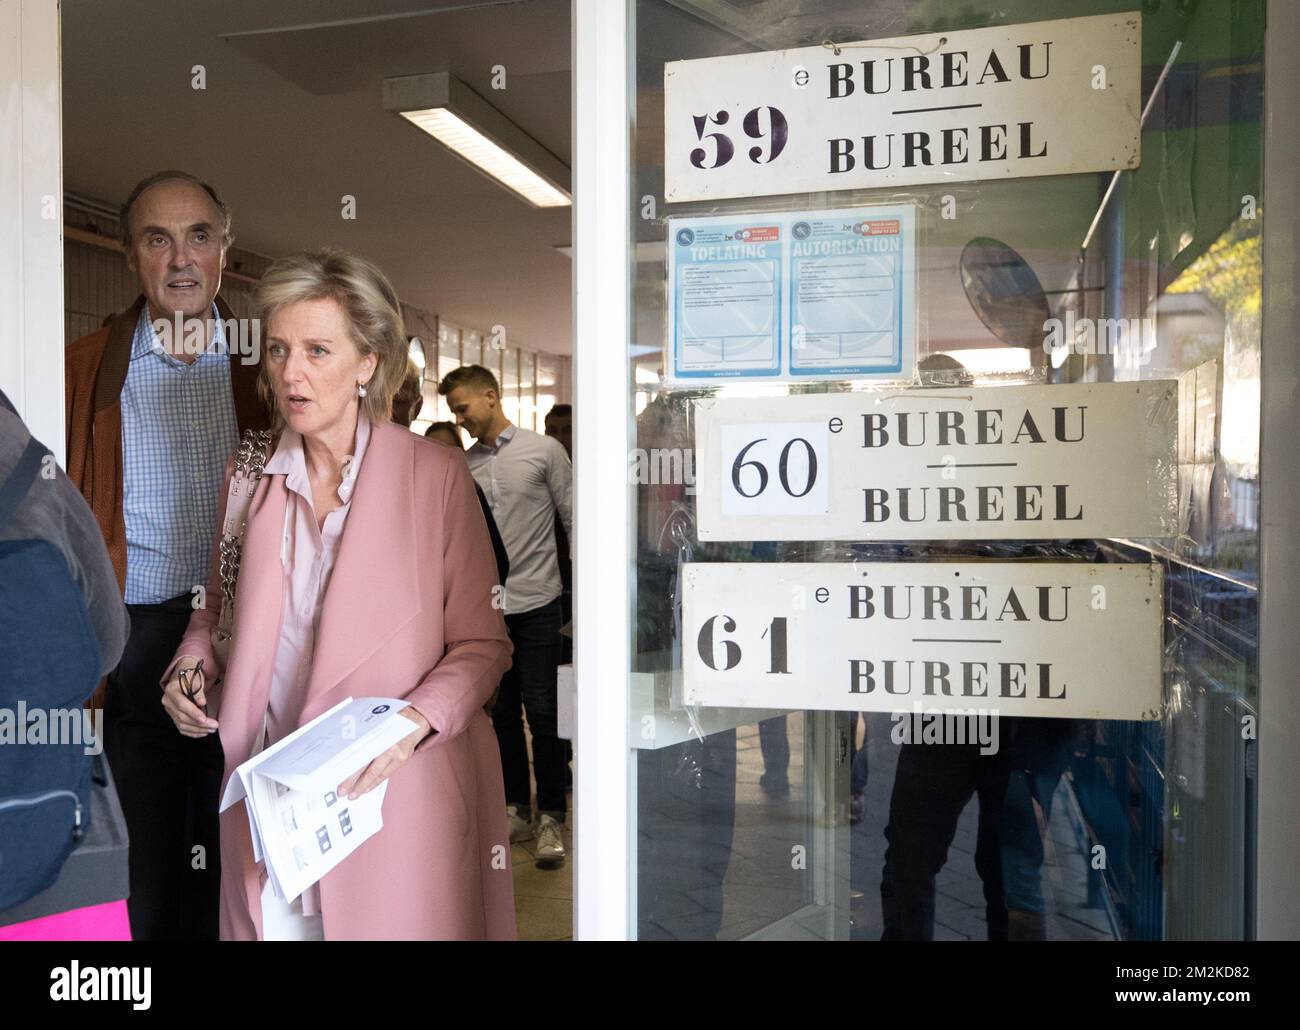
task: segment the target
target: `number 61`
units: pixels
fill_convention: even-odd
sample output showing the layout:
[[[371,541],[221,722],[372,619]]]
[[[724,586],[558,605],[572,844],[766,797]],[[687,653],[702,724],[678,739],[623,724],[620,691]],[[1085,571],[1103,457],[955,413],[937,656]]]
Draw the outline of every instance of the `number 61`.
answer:
[[[704,621],[697,638],[697,648],[701,661],[710,669],[716,671],[727,671],[734,668],[739,664],[742,654],[739,644],[729,639],[721,640],[724,656],[722,670],[716,664],[715,643],[715,627],[719,619],[723,620],[722,628],[725,633],[734,633],[738,627],[736,621],[728,615],[714,615]],[[767,674],[789,674],[788,661],[788,621],[786,617],[774,617],[760,638],[770,638],[770,666]]]

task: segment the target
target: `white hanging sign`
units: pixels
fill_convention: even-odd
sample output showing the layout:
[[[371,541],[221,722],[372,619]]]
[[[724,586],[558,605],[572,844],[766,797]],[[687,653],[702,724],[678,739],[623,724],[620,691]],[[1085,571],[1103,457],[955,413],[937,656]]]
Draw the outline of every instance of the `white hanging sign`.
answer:
[[[674,202],[1062,174],[1138,167],[1140,151],[1141,19],[1137,11],[675,62],[665,64],[665,199]]]
[[[1108,537],[1172,537],[1178,532],[1176,380],[1131,383],[931,389],[703,400],[696,402],[698,533],[701,540],[815,540],[1054,539]]]
[[[1137,720],[1158,719],[1161,707],[1162,572],[1156,564],[1094,564],[1023,561],[930,563],[739,563],[687,564],[683,577],[683,699],[686,704],[743,708],[896,711],[977,711],[1012,716]]]

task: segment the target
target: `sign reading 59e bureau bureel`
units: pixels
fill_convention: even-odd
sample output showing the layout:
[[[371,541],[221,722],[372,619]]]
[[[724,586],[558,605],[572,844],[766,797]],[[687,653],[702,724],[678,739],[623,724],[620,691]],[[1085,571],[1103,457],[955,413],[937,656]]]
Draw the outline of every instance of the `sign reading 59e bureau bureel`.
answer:
[[[686,704],[745,708],[849,710],[888,712],[969,710],[1015,716],[1135,720],[1157,719],[1161,709],[1162,574],[1156,565],[1023,562],[686,564],[683,576],[683,699]]]
[[[1139,162],[1141,21],[1139,13],[1129,12],[674,62],[665,65],[665,199],[671,202],[1062,174],[1138,167]]]
[[[1176,381],[1124,383],[921,389],[696,401],[698,533],[701,540],[843,540],[1028,539],[1175,536],[1178,528]]]

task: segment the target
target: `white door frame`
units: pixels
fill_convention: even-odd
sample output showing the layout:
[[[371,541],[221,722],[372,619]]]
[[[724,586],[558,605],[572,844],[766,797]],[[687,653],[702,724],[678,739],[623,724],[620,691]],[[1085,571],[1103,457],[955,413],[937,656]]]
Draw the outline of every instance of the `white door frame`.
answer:
[[[574,590],[576,705],[574,833],[575,890],[574,933],[579,939],[630,939],[635,936],[635,879],[631,862],[635,824],[635,758],[628,732],[633,596],[633,503],[627,472],[631,425],[628,404],[632,240],[630,202],[631,91],[633,87],[634,6],[626,0],[572,0],[573,239],[575,260],[573,277],[575,418],[575,563]]]
[[[56,0],[0,0],[0,385],[36,436],[64,463],[64,324],[62,223],[61,92],[59,9]]]
[[[1297,535],[1297,513],[1300,509],[1300,471],[1295,460],[1295,441],[1300,435],[1300,356],[1297,352],[1297,277],[1300,273],[1300,197],[1295,170],[1300,161],[1300,86],[1296,48],[1300,43],[1300,8],[1291,0],[1269,0],[1264,62],[1264,190],[1260,461],[1259,771],[1256,853],[1256,934],[1262,940],[1300,940],[1300,881],[1295,872],[1295,841],[1300,819],[1300,699],[1295,674],[1300,665],[1300,637],[1293,628],[1300,605],[1300,539]]]

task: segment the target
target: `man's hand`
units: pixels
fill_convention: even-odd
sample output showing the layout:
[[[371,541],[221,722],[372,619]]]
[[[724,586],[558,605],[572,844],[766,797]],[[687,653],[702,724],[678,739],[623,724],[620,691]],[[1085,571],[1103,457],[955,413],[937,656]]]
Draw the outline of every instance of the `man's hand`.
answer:
[[[219,725],[217,721],[206,716],[202,708],[206,705],[205,681],[200,683],[193,702],[187,699],[181,686],[180,675],[182,670],[188,674],[200,663],[197,657],[187,655],[183,657],[163,690],[162,705],[175,724],[179,732],[190,738],[203,738],[216,731]],[[203,672],[196,674],[200,682],[204,680]]]

